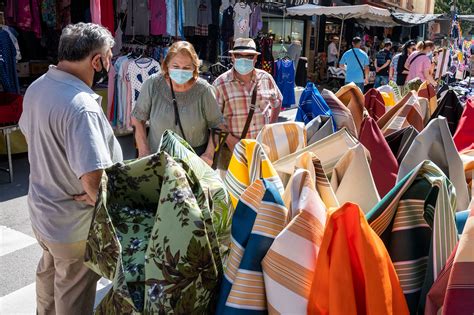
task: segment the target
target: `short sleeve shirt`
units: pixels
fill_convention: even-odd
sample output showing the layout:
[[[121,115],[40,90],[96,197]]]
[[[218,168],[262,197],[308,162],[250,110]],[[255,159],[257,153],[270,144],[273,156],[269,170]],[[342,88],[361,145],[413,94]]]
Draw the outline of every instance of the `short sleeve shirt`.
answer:
[[[345,80],[348,84],[350,82],[359,83],[364,83],[364,73],[362,68],[360,67],[364,68],[369,65],[369,58],[365,52],[358,48],[354,48],[349,50],[344,53],[339,63],[346,65],[346,76]],[[361,65],[360,66],[354,54],[354,50],[358,58]]]
[[[233,136],[240,138],[244,128],[249,112],[252,94],[255,87],[257,88],[257,93],[256,108],[248,131],[247,138],[255,139],[260,131],[266,123],[270,108],[277,108],[281,106],[283,97],[272,76],[263,70],[256,69],[252,81],[252,85],[250,90],[246,90],[244,83],[238,80],[234,75],[234,70],[232,69],[218,77],[213,84],[215,86],[218,105],[223,113],[224,118]]]
[[[216,127],[223,122],[222,115],[217,104],[214,89],[211,85],[199,77],[192,88],[185,92],[175,92],[181,122],[185,134],[184,137],[189,144],[195,148],[207,144],[209,136],[208,129]],[[132,112],[132,116],[141,121],[149,121],[150,127],[148,137],[148,141],[151,152],[156,152],[159,148],[160,141],[163,134],[166,130],[171,130],[182,136],[180,129],[175,123],[174,107],[172,101],[171,89],[167,83],[165,77],[160,73],[151,76],[144,84],[136,105]]]
[[[73,196],[85,193],[79,179],[85,174],[100,169],[104,169],[123,159],[121,148],[105,115],[100,104],[101,98],[90,89],[83,81],[50,65],[49,71],[33,83],[27,90],[24,98],[23,111],[20,121],[20,127],[27,140],[30,166],[30,182],[28,198],[29,211],[33,228],[49,241],[61,243],[77,242],[87,238],[93,213],[93,207],[74,200]]]
[[[377,66],[379,67],[383,66],[386,62],[391,60],[392,58],[392,53],[389,51],[385,49],[383,49],[377,53],[376,58]],[[388,76],[389,74],[389,67],[386,67],[378,72],[377,71],[377,75],[382,76]]]
[[[406,62],[407,63],[409,68],[409,71],[406,82],[418,77],[423,81],[427,80],[424,74],[425,70],[430,69],[431,67],[431,61],[428,56],[425,55],[425,54],[418,56],[421,53],[414,53],[409,56],[409,57]]]

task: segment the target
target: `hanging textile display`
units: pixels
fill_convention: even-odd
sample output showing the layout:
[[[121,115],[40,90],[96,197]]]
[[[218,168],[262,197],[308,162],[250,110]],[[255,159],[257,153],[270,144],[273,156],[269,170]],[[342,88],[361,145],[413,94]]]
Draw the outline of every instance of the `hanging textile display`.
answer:
[[[218,282],[223,270],[216,233],[213,227],[208,201],[197,178],[189,166],[184,169],[166,153],[162,152],[127,164],[118,164],[106,170],[107,177],[103,178],[86,248],[86,264],[98,274],[112,281],[113,286],[97,307],[96,314],[203,313],[212,313],[218,291]]]
[[[278,59],[275,63],[274,67],[275,71],[274,77],[278,87],[283,95],[282,107],[287,108],[292,105],[296,104],[295,97],[295,71],[293,61],[289,59]]]
[[[310,292],[307,314],[408,314],[408,308],[390,257],[383,243],[368,224],[362,212],[356,204],[347,203],[340,208],[329,213],[320,249]]]
[[[456,203],[456,197],[455,188],[438,167],[430,161],[424,161],[403,178],[378,205],[367,214],[367,220],[372,228],[383,241],[392,260],[399,278],[411,314],[423,313],[426,295],[441,271],[457,242],[457,233],[455,221]]]

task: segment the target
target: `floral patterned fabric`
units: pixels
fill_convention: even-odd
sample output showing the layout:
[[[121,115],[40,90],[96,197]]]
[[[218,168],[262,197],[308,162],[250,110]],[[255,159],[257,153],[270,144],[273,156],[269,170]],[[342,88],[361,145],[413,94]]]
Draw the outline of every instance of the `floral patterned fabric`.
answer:
[[[184,160],[176,161],[164,151],[151,156],[123,164],[118,164],[106,170],[102,183],[86,247],[86,264],[98,274],[113,281],[113,287],[97,307],[96,314],[206,314],[213,313],[220,279],[222,275],[222,265],[217,237],[214,228],[208,201],[196,175]]]

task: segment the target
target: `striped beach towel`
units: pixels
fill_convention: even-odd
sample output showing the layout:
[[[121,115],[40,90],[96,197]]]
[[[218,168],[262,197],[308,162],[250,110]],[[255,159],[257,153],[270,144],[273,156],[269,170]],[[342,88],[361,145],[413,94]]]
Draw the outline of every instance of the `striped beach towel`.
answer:
[[[350,83],[339,89],[335,96],[348,108],[352,115],[352,116],[358,135],[355,137],[359,138],[361,125],[364,118],[367,113],[364,106],[365,103],[364,96],[359,88],[353,83]]]
[[[427,81],[425,81],[420,87],[418,90],[418,96],[424,98],[428,100],[429,115],[431,118],[431,116],[435,111],[438,105],[436,92],[432,84]]]
[[[408,151],[408,150],[418,134],[418,132],[412,125],[407,127],[399,130],[391,134],[386,136],[385,138],[392,152],[396,158],[398,163],[400,164]]]
[[[307,142],[306,137],[305,127],[303,123],[288,121],[290,122],[284,122],[272,124],[268,124],[263,127],[256,139],[264,148],[270,161],[275,161],[296,151],[305,147]]]
[[[283,230],[288,223],[288,211],[284,205],[277,187],[269,181],[257,179],[249,186],[241,196],[232,219],[232,231],[230,251],[227,266],[222,283],[216,314],[267,314],[267,307],[264,280],[262,270],[262,261],[276,236]]]
[[[298,156],[305,152],[313,152],[320,160],[326,174],[331,174],[334,167],[341,157],[351,148],[355,146],[359,143],[354,137],[349,134],[345,128],[329,136],[320,141],[306,147],[273,163],[273,165],[277,171],[290,176],[293,174]]]
[[[451,255],[445,267],[428,294],[425,315],[436,315],[441,308],[443,314],[455,314],[466,315],[471,314],[474,309],[474,272],[474,252],[473,248],[474,236],[474,207],[473,207],[467,220],[463,233],[457,246]]]
[[[390,254],[399,278],[411,314],[423,313],[426,295],[443,268],[457,242],[457,231],[455,223],[456,199],[455,188],[438,167],[430,161],[424,161],[397,184],[385,198],[365,216],[373,230],[380,236]]]
[[[418,102],[418,98],[415,92],[411,91],[399,102],[394,106],[379,119],[377,123],[383,134],[386,136],[394,132],[409,126],[412,125],[417,131],[421,131],[424,127],[423,117],[420,106]]]
[[[279,177],[263,149],[259,143],[255,140],[246,139],[240,141],[235,147],[224,182],[230,195],[233,207],[235,208],[239,199],[242,194],[255,180],[263,178],[268,180],[274,183],[281,194],[283,193],[283,186]]]
[[[310,152],[306,152],[297,157],[296,166],[294,168],[308,171],[311,178],[315,185],[316,190],[326,207],[326,208],[339,207],[340,205],[332,188],[329,179],[324,171],[321,163],[314,153]],[[291,210],[298,208],[294,205],[292,205],[292,189],[294,181],[293,178],[297,172],[295,171],[288,183],[291,183],[287,186],[283,195],[283,200],[287,208]]]
[[[457,211],[467,210],[470,198],[468,193],[462,160],[454,145],[448,126],[447,121],[443,116],[431,121],[425,129],[418,135],[408,151],[400,166],[397,180],[400,181],[418,165],[425,160],[430,160],[437,165],[450,180],[456,189],[457,203]]]
[[[293,213],[293,219],[283,231],[276,237],[262,262],[262,266],[269,314],[306,314],[307,304],[313,279],[319,249],[321,245],[326,219],[326,208],[315,188],[315,184],[308,171],[300,169],[296,171],[289,185],[292,199],[290,213]]]
[[[325,89],[322,91],[322,95],[332,112],[335,123],[338,129],[346,128],[350,134],[357,138],[358,138],[358,130],[354,122],[351,111],[340,101],[334,93]]]

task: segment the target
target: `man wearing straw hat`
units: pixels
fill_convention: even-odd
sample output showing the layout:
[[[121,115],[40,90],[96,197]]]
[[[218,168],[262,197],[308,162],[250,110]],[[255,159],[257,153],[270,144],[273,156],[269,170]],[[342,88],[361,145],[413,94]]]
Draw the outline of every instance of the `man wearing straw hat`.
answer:
[[[259,69],[255,69],[257,57],[261,53],[256,50],[255,42],[249,38],[240,38],[235,41],[233,50],[228,51],[232,54],[233,68],[226,72],[216,79],[213,85],[216,89],[216,97],[230,132],[226,141],[227,149],[222,152],[220,158],[219,168],[225,170],[228,164],[235,145],[243,138],[255,139],[265,124],[277,122],[283,97],[272,76],[268,73]]]
[[[339,54],[338,47],[339,37],[335,36],[332,39],[331,43],[328,46],[328,57],[327,61],[328,61],[327,65],[330,67],[332,67],[336,66],[338,59]]]

